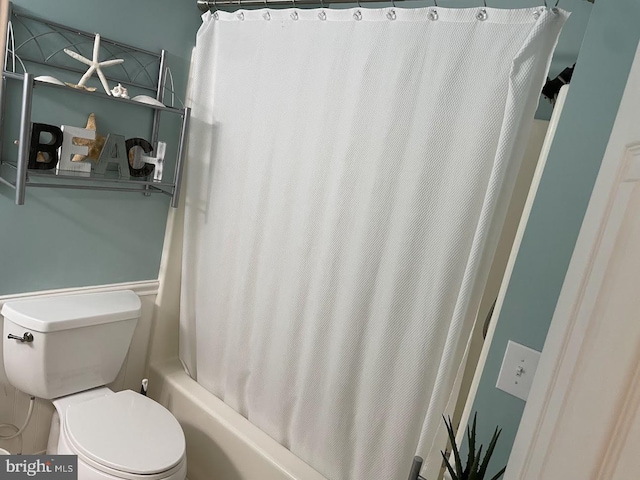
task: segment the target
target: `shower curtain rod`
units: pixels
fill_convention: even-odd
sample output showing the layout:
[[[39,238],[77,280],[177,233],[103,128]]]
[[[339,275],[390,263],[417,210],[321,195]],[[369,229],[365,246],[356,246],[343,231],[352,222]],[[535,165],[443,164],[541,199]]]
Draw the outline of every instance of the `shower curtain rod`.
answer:
[[[221,7],[230,7],[261,6],[266,7],[283,6],[291,7],[298,6],[320,6],[323,2],[320,0],[210,0],[197,0],[197,7],[203,12]],[[349,3],[358,4],[357,0],[326,0],[325,4],[327,7],[331,4],[344,3]],[[375,3],[390,2],[390,0],[363,0],[359,3]],[[403,2],[405,0],[395,0],[395,3]]]
[[[323,5],[323,1],[319,0],[197,0],[197,6],[200,11],[204,12],[213,9],[228,7],[249,7],[260,6],[265,7],[284,6],[288,7],[303,6],[318,6]],[[335,4],[339,4],[382,3],[388,3],[392,0],[363,0],[360,2],[357,0],[326,0],[326,5]],[[556,6],[557,2],[553,0],[540,0],[550,7]],[[395,0],[391,3],[395,4],[403,2],[405,0]],[[479,5],[484,6],[484,0],[479,0]],[[486,5],[491,6],[491,0],[488,0]],[[595,0],[584,0],[593,4]],[[562,0],[557,1],[562,4]]]

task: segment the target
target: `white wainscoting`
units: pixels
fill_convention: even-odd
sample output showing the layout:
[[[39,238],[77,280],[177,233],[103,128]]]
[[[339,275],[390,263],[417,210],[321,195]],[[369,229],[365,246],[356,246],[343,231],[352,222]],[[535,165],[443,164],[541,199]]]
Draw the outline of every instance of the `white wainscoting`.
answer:
[[[137,391],[147,368],[147,355],[152,327],[156,312],[156,298],[159,286],[158,281],[148,281],[146,282],[125,283],[94,287],[73,288],[4,296],[0,296],[0,309],[7,301],[36,296],[52,296],[113,291],[130,289],[139,295],[142,303],[142,313],[137,325],[127,358],[117,378],[109,387],[115,390],[131,389]],[[37,398],[31,422],[22,436],[22,453],[26,454],[43,452],[46,447],[53,408],[51,402]],[[8,423],[18,426],[22,425],[27,414],[30,396],[17,390],[9,384],[2,364],[0,371],[0,424]],[[20,439],[6,440],[0,439],[0,447],[17,454],[20,449]],[[9,434],[10,430],[6,428],[0,428],[0,434]],[[2,328],[2,317],[0,317],[0,328]],[[0,342],[0,354],[2,351],[2,342]],[[25,369],[25,375],[30,374]]]

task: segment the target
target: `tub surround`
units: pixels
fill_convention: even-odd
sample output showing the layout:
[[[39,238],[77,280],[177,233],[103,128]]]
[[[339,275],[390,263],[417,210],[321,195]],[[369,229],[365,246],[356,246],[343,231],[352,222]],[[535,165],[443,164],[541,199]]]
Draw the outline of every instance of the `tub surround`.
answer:
[[[176,358],[152,365],[150,369],[149,395],[170,410],[180,423],[187,439],[188,475],[189,480],[242,480],[251,479],[272,480],[325,480],[327,479],[251,423],[188,376],[179,360]]]

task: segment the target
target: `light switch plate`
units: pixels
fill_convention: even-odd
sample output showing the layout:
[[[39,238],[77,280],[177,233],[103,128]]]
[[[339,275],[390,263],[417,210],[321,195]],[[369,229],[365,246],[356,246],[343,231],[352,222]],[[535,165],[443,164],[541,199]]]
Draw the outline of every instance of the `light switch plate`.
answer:
[[[516,397],[526,401],[528,396],[539,361],[540,356],[540,352],[509,340],[497,382],[496,387]]]

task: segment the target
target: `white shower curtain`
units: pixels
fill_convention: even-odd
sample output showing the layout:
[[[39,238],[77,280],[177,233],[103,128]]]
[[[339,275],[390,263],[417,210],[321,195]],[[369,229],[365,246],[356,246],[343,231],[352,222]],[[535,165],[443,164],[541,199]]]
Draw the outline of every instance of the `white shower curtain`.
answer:
[[[415,453],[430,459],[426,474],[437,471],[444,443],[436,439],[472,325],[538,99],[566,12],[542,8],[513,10],[483,9],[360,9],[260,10],[205,14],[197,39],[192,76],[192,123],[187,170],[185,236],[181,314],[181,358],[197,381],[331,480],[405,480]]]

